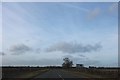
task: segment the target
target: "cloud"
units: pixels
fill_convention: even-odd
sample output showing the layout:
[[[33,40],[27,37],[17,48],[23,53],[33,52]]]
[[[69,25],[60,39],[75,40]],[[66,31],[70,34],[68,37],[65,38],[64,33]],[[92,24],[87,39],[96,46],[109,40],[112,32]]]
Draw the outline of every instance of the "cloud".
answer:
[[[80,54],[79,56],[82,57],[87,57],[85,56]]]
[[[5,56],[3,55],[7,55],[3,52],[0,52],[0,55]]]
[[[96,8],[90,11],[89,12],[87,17],[89,18],[87,19],[93,19],[97,17],[100,13],[101,12],[100,8]]]
[[[32,50],[31,48],[24,44],[17,44],[19,45],[15,45],[10,48],[10,51],[13,55],[17,55],[25,53]]]
[[[112,13],[117,11],[118,9],[118,3],[114,3],[109,7],[109,11]]]
[[[83,58],[83,55],[81,56],[70,55],[66,55],[62,57],[65,58],[66,57],[74,61],[78,60],[77,61],[85,59],[83,60],[85,60],[89,59],[85,56]]]
[[[100,43],[98,43],[94,45],[89,45],[91,44],[85,45],[83,45],[78,43],[68,42],[70,43],[66,42],[60,42],[58,43],[53,45],[46,49],[47,52],[51,52],[58,51],[65,53],[71,53],[69,54],[76,53],[84,53],[89,52],[96,51],[100,50],[102,46],[101,47]]]
[[[85,12],[89,12],[89,10],[85,8],[83,8],[79,6],[77,6],[73,4],[65,3],[63,3],[61,4],[67,7],[79,10]]]
[[[38,47],[35,51],[36,53],[40,53],[41,51],[40,47],[39,49]]]
[[[67,58],[66,57],[70,59],[71,59],[75,58],[71,55],[66,55],[64,56],[63,57],[63,58]]]
[[[65,55],[61,57],[65,58],[66,58],[66,57],[73,61],[73,62],[77,62],[83,60],[83,58],[82,58],[78,56],[70,55]],[[84,58],[84,60],[85,59],[87,58]]]

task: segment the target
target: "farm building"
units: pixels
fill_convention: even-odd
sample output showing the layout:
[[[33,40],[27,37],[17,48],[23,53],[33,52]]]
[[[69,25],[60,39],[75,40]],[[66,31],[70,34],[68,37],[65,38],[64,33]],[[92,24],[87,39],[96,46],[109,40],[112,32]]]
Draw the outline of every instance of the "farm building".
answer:
[[[83,68],[85,66],[82,64],[76,64],[76,68]]]

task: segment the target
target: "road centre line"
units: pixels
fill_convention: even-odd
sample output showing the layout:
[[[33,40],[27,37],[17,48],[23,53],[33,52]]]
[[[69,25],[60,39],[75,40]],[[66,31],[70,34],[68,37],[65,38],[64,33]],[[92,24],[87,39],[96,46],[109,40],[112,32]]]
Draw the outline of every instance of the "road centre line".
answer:
[[[60,74],[56,71],[57,75],[63,80],[64,80]]]

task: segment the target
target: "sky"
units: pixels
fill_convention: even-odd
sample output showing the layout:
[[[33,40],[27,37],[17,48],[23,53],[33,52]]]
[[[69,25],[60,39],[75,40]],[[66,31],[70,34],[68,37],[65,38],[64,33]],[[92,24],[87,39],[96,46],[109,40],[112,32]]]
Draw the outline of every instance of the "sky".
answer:
[[[119,2],[119,0],[0,0],[3,2]]]
[[[4,45],[0,47],[0,56],[2,56],[2,65],[38,65],[42,66],[49,65],[62,65],[63,61],[63,58],[68,57],[72,60],[74,65],[77,64],[83,64],[86,66],[118,66],[118,10],[118,3],[114,2],[87,2],[89,3],[81,2],[76,2],[72,3],[68,2],[59,2],[61,3],[53,2],[46,2],[48,3],[42,2],[14,2],[8,3],[10,2],[6,2],[2,3],[2,30],[0,33],[2,39],[0,44]]]

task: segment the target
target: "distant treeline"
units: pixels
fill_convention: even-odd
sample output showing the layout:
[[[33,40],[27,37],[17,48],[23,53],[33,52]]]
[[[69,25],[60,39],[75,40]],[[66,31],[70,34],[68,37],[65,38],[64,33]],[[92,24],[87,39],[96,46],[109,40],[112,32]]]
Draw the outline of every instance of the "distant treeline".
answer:
[[[43,66],[45,67],[37,66],[3,66],[0,68],[62,68],[62,66]],[[82,67],[80,68],[85,68],[88,69],[86,68],[93,69],[120,69],[120,67],[98,67],[91,66],[87,67]],[[77,67],[73,67],[71,68],[75,68]]]

